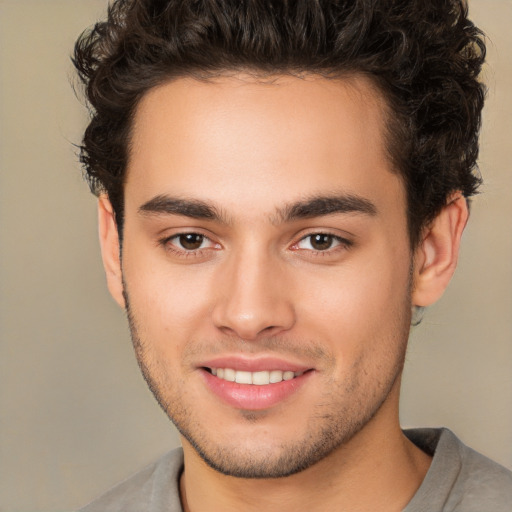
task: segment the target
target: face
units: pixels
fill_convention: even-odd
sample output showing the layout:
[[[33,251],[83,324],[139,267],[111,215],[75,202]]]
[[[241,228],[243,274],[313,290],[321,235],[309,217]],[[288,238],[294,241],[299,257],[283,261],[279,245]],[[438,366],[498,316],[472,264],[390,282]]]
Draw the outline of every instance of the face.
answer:
[[[212,468],[239,477],[278,477],[298,472],[335,452],[376,421],[385,428],[397,421],[398,387],[410,324],[411,253],[407,234],[405,190],[399,176],[392,172],[385,150],[383,100],[364,79],[328,80],[317,77],[280,77],[264,82],[242,76],[220,78],[207,83],[182,78],[150,91],[141,101],[134,120],[132,147],[125,189],[125,220],[122,259],[122,278],[135,348],[144,376],[164,409],[186,439]]]

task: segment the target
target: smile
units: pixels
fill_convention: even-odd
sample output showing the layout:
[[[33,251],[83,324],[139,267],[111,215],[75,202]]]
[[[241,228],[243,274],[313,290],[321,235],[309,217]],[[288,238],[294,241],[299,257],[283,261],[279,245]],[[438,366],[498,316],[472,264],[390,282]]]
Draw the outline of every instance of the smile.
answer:
[[[305,372],[298,372],[278,370],[262,371],[258,371],[254,372],[235,370],[231,368],[211,368],[210,370],[213,375],[220,379],[230,382],[235,382],[241,384],[255,385],[259,386],[277,383],[284,381],[288,381],[300,376]]]
[[[316,372],[311,368],[286,368],[287,364],[280,365],[276,360],[272,365],[268,361],[259,363],[249,362],[242,363],[238,360],[238,367],[246,366],[242,369],[234,369],[228,361],[200,367],[202,377],[207,388],[223,402],[237,409],[254,410],[262,410],[269,409],[291,398],[299,392],[305,384],[313,378]],[[268,369],[260,368],[264,364]],[[282,369],[269,369],[275,367]],[[246,367],[253,366],[250,370]]]

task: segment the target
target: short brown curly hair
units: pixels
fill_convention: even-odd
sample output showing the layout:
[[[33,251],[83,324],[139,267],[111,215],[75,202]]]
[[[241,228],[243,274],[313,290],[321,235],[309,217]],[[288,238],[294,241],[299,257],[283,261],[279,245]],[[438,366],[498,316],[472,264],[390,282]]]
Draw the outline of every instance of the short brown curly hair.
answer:
[[[478,79],[485,55],[484,35],[467,17],[467,4],[462,0],[115,0],[109,7],[108,18],[82,34],[76,42],[73,61],[85,88],[92,118],[85,132],[80,155],[91,190],[97,194],[106,191],[114,208],[120,234],[123,226],[123,189],[133,115],[140,100],[150,88],[177,77],[190,76],[205,79],[234,71],[246,71],[257,74],[318,74],[329,78],[352,74],[363,74],[371,79],[387,101],[390,112],[387,129],[388,152],[396,170],[401,174],[407,191],[409,235],[413,246],[418,242],[422,228],[438,214],[451,192],[460,191],[468,198],[476,192],[481,180],[477,172],[478,140],[485,89]]]

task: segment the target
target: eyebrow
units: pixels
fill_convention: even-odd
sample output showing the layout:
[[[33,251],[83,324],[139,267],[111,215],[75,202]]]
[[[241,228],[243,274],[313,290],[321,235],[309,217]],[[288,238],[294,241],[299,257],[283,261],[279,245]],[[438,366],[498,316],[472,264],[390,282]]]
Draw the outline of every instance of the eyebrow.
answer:
[[[187,199],[172,197],[165,195],[158,195],[145,203],[139,207],[139,213],[146,215],[157,215],[161,214],[170,215],[180,215],[195,219],[208,220],[215,221],[227,224],[228,222],[224,214],[211,204],[200,200],[192,199]]]
[[[377,209],[374,203],[367,199],[357,195],[351,194],[338,194],[334,195],[328,195],[314,196],[291,204],[277,211],[279,222],[290,222],[295,220],[306,219],[334,214],[356,213],[371,216],[377,215]]]
[[[367,199],[353,194],[338,194],[334,195],[320,195],[306,198],[277,209],[275,214],[270,217],[273,224],[283,223],[335,214],[357,213],[372,216],[377,215],[377,209],[374,203]],[[157,195],[139,207],[139,213],[146,215],[179,215],[195,219],[215,221],[225,224],[229,224],[227,216],[212,204],[198,199],[188,199],[172,197],[165,195]]]

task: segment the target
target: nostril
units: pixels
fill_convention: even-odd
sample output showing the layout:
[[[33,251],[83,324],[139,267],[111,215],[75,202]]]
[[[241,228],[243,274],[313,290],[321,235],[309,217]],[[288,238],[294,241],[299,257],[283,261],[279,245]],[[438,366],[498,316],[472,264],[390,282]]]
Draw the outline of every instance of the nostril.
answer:
[[[272,296],[272,290],[267,290],[263,297],[241,296],[240,290],[230,297],[218,301],[212,312],[212,319],[217,329],[227,334],[233,335],[247,342],[256,340],[264,336],[275,335],[284,330],[288,330],[295,324],[295,314],[293,306],[287,301],[279,297]]]

